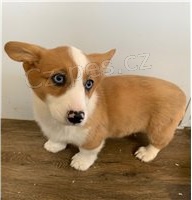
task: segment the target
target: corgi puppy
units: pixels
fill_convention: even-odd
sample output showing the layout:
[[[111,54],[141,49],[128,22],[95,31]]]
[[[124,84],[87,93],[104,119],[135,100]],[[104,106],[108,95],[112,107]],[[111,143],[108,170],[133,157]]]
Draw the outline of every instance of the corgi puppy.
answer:
[[[47,151],[55,153],[65,149],[67,144],[70,143],[79,147],[79,152],[72,157],[71,166],[78,170],[87,170],[94,162],[103,146],[106,139],[112,137],[123,137],[138,132],[146,133],[150,142],[148,146],[141,147],[136,151],[135,156],[142,161],[147,162],[151,161],[157,156],[158,152],[168,144],[174,136],[174,132],[183,116],[185,111],[186,101],[185,94],[175,85],[169,82],[155,78],[149,77],[129,75],[104,77],[104,72],[115,52],[115,48],[103,54],[86,54],[74,47],[68,46],[64,46],[51,49],[47,49],[36,45],[19,42],[8,42],[5,46],[5,50],[9,57],[18,62],[22,62],[26,75],[34,94],[34,112],[35,118],[48,140],[43,146]]]

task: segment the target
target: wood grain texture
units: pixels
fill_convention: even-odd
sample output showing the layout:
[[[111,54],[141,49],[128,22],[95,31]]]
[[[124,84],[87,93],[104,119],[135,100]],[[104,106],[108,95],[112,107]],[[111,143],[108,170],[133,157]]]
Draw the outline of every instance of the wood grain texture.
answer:
[[[45,141],[38,126],[32,121],[8,120],[2,120],[2,199],[5,200],[157,200],[161,199],[165,200],[190,199],[190,135],[189,131],[182,132],[178,131],[170,145],[162,151],[154,161],[150,163],[143,163],[133,157],[133,153],[140,145],[148,143],[143,135],[138,135],[121,139],[109,139],[101,152],[97,161],[88,171],[83,172],[77,171],[69,166],[71,158],[78,150],[70,144],[65,151],[54,154],[50,153],[43,149],[43,145]]]

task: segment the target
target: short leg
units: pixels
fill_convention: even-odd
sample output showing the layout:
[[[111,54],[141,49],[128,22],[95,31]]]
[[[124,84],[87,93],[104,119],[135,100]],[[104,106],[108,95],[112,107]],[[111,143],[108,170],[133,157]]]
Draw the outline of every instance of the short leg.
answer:
[[[91,150],[83,149],[85,148],[80,148],[80,149],[79,153],[75,154],[72,158],[72,160],[70,165],[76,169],[79,170],[84,171],[88,169],[94,162],[97,158],[97,154],[99,153],[102,148],[104,144],[104,142],[103,142],[96,148]]]
[[[137,158],[144,162],[148,162],[153,160],[156,157],[160,150],[167,146],[168,144],[172,139],[174,135],[174,133],[178,123],[177,121],[173,121],[172,123],[167,125],[163,127],[155,123],[150,128],[148,131],[148,136],[150,143],[147,147],[140,147],[136,152],[135,154],[136,158]]]
[[[148,162],[153,160],[157,155],[160,150],[161,149],[159,149],[154,146],[150,144],[151,145],[149,145],[146,147],[141,147],[137,150],[135,154],[136,158],[137,158],[144,162]]]
[[[54,153],[56,153],[60,151],[65,149],[66,148],[66,144],[62,143],[57,143],[50,140],[49,140],[44,144],[44,148],[48,151]]]

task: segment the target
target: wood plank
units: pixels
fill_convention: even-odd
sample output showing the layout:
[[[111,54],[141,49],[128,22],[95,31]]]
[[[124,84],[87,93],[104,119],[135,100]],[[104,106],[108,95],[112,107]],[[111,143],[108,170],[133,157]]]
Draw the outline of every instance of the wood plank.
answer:
[[[101,152],[97,161],[88,171],[83,172],[77,171],[69,166],[71,157],[79,150],[75,147],[69,144],[67,149],[56,154],[50,153],[43,149],[43,144],[46,141],[36,123],[32,121],[12,120],[2,120],[2,200],[90,200],[94,199],[103,200],[141,200],[152,199],[150,200],[162,199],[169,200],[190,199],[190,131],[183,132],[177,131],[174,139],[167,148],[164,149],[153,162],[147,163],[143,163],[133,157],[133,152],[142,144],[147,144],[146,138],[141,134],[120,139],[109,139]]]

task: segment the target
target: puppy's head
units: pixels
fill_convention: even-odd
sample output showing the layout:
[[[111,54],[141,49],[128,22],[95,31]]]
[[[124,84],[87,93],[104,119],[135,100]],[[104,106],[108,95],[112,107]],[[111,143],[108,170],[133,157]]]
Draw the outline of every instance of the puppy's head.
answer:
[[[46,49],[39,46],[20,42],[8,42],[5,46],[5,50],[11,59],[19,62],[23,62],[23,66],[30,85],[33,90],[40,99],[46,103],[51,113],[52,117],[64,124],[69,125],[81,125],[85,124],[87,119],[91,114],[96,106],[97,96],[95,90],[102,79],[104,71],[115,52],[115,49],[103,54],[92,54],[88,55],[76,48],[66,46],[53,49]]]

